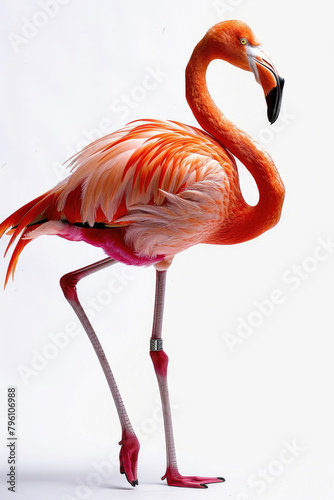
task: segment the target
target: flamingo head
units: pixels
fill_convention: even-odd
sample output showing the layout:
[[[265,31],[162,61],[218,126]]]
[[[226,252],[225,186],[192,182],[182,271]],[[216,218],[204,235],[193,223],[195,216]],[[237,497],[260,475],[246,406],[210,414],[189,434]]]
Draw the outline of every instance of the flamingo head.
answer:
[[[238,67],[247,71],[252,71],[257,82],[262,86],[265,96],[267,104],[267,115],[271,124],[277,120],[280,110],[284,83],[284,79],[280,77],[275,67],[263,50],[260,43],[248,25],[241,21],[232,20],[218,23],[209,30],[203,39],[204,45],[212,58],[222,59]]]

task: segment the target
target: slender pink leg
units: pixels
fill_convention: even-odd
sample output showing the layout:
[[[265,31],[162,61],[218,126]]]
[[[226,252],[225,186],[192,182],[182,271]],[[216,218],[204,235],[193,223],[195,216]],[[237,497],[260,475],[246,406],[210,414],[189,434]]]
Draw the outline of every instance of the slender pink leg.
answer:
[[[106,377],[109,386],[114,400],[121,424],[122,432],[122,440],[118,443],[121,445],[120,456],[120,472],[126,475],[127,479],[132,486],[138,485],[137,472],[137,464],[139,448],[139,443],[131,424],[112,372],[102,347],[94,330],[78,299],[76,285],[82,278],[117,262],[109,257],[103,260],[65,275],[61,278],[60,283],[61,287],[66,298],[72,307],[83,326],[94,348]]]
[[[207,488],[206,483],[224,482],[224,478],[218,477],[182,476],[178,470],[173,433],[172,420],[167,380],[168,355],[163,351],[161,337],[165,290],[166,278],[166,271],[162,271],[156,270],[156,289],[153,328],[150,344],[150,355],[153,362],[158,382],[161,397],[164,421],[166,445],[167,467],[166,473],[161,479],[167,479],[168,485],[174,486],[200,488]]]

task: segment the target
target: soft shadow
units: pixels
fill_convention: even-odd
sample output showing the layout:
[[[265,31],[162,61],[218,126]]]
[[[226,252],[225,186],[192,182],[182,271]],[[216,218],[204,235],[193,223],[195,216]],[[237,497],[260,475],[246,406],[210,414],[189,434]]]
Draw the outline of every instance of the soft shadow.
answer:
[[[40,483],[55,483],[59,485],[60,482],[71,487],[78,486],[77,477],[84,478],[89,474],[90,470],[81,469],[71,470],[73,471],[57,470],[39,470],[39,472],[31,471],[20,472],[19,476],[19,480],[27,483],[31,482]],[[130,485],[125,484],[124,486],[113,484],[113,480],[116,482],[114,477],[110,476],[110,483],[103,482],[99,485],[91,485],[92,490],[102,488],[114,490],[132,490],[135,488]]]

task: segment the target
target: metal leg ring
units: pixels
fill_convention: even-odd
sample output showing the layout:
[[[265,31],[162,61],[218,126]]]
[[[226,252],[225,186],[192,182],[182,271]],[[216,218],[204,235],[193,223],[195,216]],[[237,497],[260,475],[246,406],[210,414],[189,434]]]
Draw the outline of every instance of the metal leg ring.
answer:
[[[150,339],[150,351],[158,351],[163,349],[163,340],[160,338],[156,339]]]

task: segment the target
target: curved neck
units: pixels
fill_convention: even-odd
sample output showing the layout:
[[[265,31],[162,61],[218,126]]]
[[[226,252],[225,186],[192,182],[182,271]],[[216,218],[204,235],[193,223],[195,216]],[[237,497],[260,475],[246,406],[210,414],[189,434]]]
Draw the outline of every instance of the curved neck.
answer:
[[[186,97],[189,105],[198,123],[224,147],[243,163],[254,178],[259,192],[259,203],[255,206],[248,205],[240,194],[238,210],[234,210],[229,219],[222,224],[214,238],[210,243],[236,243],[254,238],[275,225],[280,217],[284,195],[284,187],[273,161],[269,154],[246,133],[240,129],[225,117],[223,113],[216,106],[209,93],[206,82],[206,73],[209,63],[216,58],[202,41],[196,46],[186,69]]]

